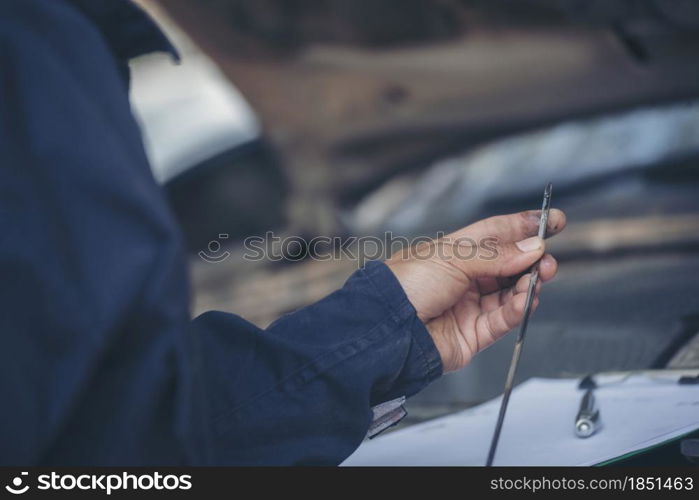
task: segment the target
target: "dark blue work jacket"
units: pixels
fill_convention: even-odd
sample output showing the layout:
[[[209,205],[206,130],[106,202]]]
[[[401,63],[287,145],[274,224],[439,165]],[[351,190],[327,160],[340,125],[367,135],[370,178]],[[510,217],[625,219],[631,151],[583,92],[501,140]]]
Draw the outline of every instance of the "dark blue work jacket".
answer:
[[[288,315],[264,330],[231,313],[210,312],[191,320],[186,262],[178,228],[148,165],[140,133],[128,103],[128,59],[152,51],[175,50],[142,10],[125,0],[0,0],[0,464],[136,465],[143,464],[338,464],[359,445],[372,421],[372,405],[416,392],[442,373],[438,352],[391,271],[377,261],[356,272],[341,289],[315,304]]]

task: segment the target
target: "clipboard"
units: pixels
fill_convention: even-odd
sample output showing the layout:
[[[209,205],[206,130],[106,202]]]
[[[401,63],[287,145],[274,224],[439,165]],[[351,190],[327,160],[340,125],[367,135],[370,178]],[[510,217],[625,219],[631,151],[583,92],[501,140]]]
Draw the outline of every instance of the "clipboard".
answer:
[[[639,461],[656,461],[675,450],[673,461],[688,464],[679,453],[679,441],[699,432],[699,385],[679,385],[677,381],[683,372],[662,370],[633,373],[596,375],[600,387],[596,392],[604,428],[590,438],[582,439],[575,436],[574,424],[582,393],[578,388],[579,379],[531,379],[519,385],[513,393],[510,412],[502,433],[502,445],[494,465],[511,466],[581,466],[627,464]],[[484,466],[499,403],[497,398],[476,407],[392,432],[362,444],[357,451],[344,462],[344,466]]]

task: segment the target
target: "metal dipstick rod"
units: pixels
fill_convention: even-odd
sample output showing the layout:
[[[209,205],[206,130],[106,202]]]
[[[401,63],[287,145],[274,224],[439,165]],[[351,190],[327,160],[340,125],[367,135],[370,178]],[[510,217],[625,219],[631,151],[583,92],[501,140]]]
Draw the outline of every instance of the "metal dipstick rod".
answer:
[[[523,317],[516,341],[511,362],[507,376],[502,400],[486,464],[486,466],[491,466],[493,463],[505,416],[510,397],[513,387],[516,373],[519,362],[533,302],[535,288],[539,278],[539,263],[537,262],[533,267],[529,283]],[[538,235],[541,239],[545,237],[551,201],[552,185],[550,182],[545,189],[540,218],[538,231]]]

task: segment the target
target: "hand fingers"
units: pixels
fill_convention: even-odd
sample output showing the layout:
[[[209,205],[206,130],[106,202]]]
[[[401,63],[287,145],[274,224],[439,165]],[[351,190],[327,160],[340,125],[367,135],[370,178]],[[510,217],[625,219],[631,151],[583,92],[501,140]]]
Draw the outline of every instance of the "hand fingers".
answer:
[[[523,316],[527,295],[526,291],[515,294],[501,306],[493,310],[481,313],[476,321],[476,334],[479,340],[478,344],[481,350],[496,341],[521,323]],[[536,310],[539,304],[538,290],[532,302],[532,313]]]
[[[480,304],[483,311],[491,311],[502,305],[514,295],[520,293],[524,293],[528,291],[531,273],[527,273],[519,276],[517,280],[505,278],[497,278],[488,277],[479,279],[478,284],[481,295]],[[540,292],[542,287],[542,283],[549,281],[555,277],[557,270],[557,262],[550,254],[546,254],[540,262],[540,266],[539,279],[535,289],[536,297]],[[509,281],[512,283],[509,286],[505,283]]]
[[[483,296],[488,296],[492,294],[499,294],[501,295],[510,290],[525,276],[531,275],[528,273],[526,274],[521,274],[510,277],[484,277],[477,280],[478,290]],[[545,254],[540,261],[539,266],[540,271],[539,276],[541,281],[546,282],[554,278],[558,269],[558,264],[555,258],[550,254]]]
[[[508,288],[508,285],[503,286],[503,282],[508,278],[500,278],[490,277],[486,276],[477,280],[476,281],[479,293],[483,296],[487,296],[492,294],[495,292],[499,292],[504,289]]]
[[[486,246],[479,248],[479,254],[474,257],[473,253],[462,253],[463,248],[456,246],[452,247],[451,263],[470,279],[492,277],[507,277],[519,274],[525,271],[535,264],[544,255],[545,245],[543,240],[537,237],[533,237],[515,243],[498,241],[492,241]]]
[[[539,267],[539,273],[540,279],[544,282],[549,281],[554,278],[557,272],[558,268],[558,264],[556,259],[550,254],[546,254],[540,262]]]
[[[494,310],[503,305],[515,295],[520,293],[524,293],[528,292],[529,284],[531,277],[531,273],[527,273],[519,278],[519,279],[514,285],[482,297],[480,303],[482,311],[487,312]],[[535,288],[535,297],[540,293],[542,286],[542,282],[540,279]]]
[[[550,254],[545,254],[539,262],[539,275],[538,284],[552,280],[557,273],[558,268],[558,264],[555,258]],[[516,293],[527,292],[532,273],[528,272],[518,278],[515,284],[510,288]]]
[[[520,278],[514,287],[511,288],[512,295],[528,292],[532,275],[531,273],[527,273]],[[538,280],[535,287],[535,292],[537,295],[540,291],[542,286],[542,281]]]
[[[481,349],[495,342],[509,331],[521,321],[526,299],[526,294],[516,294],[502,306],[490,311],[480,314],[476,320],[476,335],[479,341],[478,344]]]
[[[557,272],[557,261],[550,254],[546,254],[540,262],[540,266],[539,279],[535,288],[535,297],[538,297],[542,288],[542,283],[549,281],[554,278]],[[532,274],[527,272],[519,278],[515,285],[501,291],[498,305],[502,305],[514,295],[528,292],[529,285]]]
[[[487,218],[474,223],[449,235],[450,238],[455,239],[468,237],[477,242],[485,238],[497,238],[502,241],[520,241],[529,237],[537,235],[541,210],[533,210],[518,213]],[[549,215],[546,236],[550,237],[562,231],[566,225],[566,216],[560,209],[551,209]]]
[[[531,273],[526,273],[518,278],[518,280],[512,286],[496,290],[486,295],[483,295],[480,301],[481,310],[485,312],[492,311],[503,305],[515,295],[528,292],[531,277]],[[541,262],[547,261],[548,264],[544,266],[544,269],[540,270],[539,279],[535,288],[535,298],[540,295],[542,288],[542,283],[550,280],[555,276],[557,269],[557,263],[548,253]],[[495,281],[492,277],[491,280]]]

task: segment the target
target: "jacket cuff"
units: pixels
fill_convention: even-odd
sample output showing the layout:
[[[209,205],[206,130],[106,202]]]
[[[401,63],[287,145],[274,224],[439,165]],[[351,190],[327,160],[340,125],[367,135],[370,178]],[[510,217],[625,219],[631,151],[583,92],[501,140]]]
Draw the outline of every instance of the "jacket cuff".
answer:
[[[385,306],[395,322],[397,327],[411,336],[413,349],[411,348],[402,373],[386,399],[390,399],[415,394],[443,374],[443,367],[440,355],[430,335],[422,321],[418,318],[416,310],[410,302],[397,278],[385,263],[378,261],[369,261],[362,270],[383,301]]]

